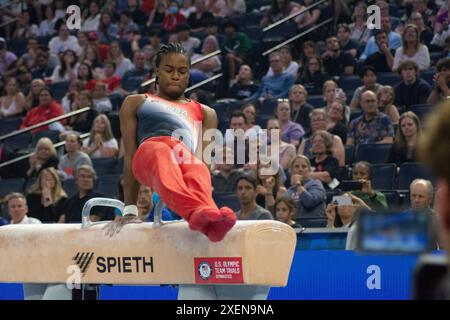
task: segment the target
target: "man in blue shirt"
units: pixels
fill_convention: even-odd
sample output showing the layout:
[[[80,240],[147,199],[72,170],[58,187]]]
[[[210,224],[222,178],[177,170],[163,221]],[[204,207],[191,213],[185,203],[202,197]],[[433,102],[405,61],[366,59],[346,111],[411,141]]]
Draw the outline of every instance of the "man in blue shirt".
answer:
[[[280,54],[277,51],[269,56],[269,61],[272,68],[274,74],[271,76],[264,76],[261,81],[260,85],[257,91],[251,96],[246,100],[255,100],[259,99],[261,103],[266,99],[277,98],[284,98],[288,97],[288,93],[289,89],[295,82],[295,76],[287,73],[283,73],[283,65]]]
[[[400,35],[392,30],[391,20],[389,16],[381,16],[381,30],[382,30],[388,33],[389,44],[389,48],[395,50],[401,46],[402,46],[402,39]],[[378,47],[375,40],[375,36],[371,36],[368,41],[365,48],[364,52],[361,54],[360,59],[364,60],[370,55],[379,51]]]

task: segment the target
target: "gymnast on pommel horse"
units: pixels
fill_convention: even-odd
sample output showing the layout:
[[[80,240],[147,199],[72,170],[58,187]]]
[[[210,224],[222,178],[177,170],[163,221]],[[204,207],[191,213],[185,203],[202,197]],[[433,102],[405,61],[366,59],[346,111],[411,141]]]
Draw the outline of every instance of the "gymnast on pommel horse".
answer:
[[[215,111],[211,108],[186,98],[184,94],[189,81],[190,67],[190,59],[179,43],[170,43],[161,47],[156,56],[155,65],[157,93],[132,95],[126,98],[120,110],[120,125],[124,149],[124,195],[125,205],[123,216],[110,224],[107,228],[107,233],[111,234],[119,231],[124,224],[139,222],[136,206],[139,184],[148,186],[155,190],[167,207],[175,212],[187,221],[190,229],[204,234],[213,242],[221,241],[236,222],[236,215],[229,207],[218,208],[212,197],[210,171],[202,161],[202,150],[209,142],[203,141],[201,133],[209,129],[217,129],[217,117]],[[183,159],[200,160],[177,163],[174,153],[181,153]],[[173,133],[181,131],[185,133],[181,142]],[[197,124],[201,124],[201,129]]]

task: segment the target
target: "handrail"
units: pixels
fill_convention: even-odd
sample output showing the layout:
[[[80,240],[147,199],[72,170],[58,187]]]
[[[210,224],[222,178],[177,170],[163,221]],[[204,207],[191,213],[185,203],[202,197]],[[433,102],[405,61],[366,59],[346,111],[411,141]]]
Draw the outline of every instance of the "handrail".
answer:
[[[326,20],[317,25],[316,25],[301,33],[292,37],[285,41],[271,48],[264,52],[263,53],[262,55],[265,56],[269,54],[274,51],[275,51],[284,46],[311,32],[320,27],[333,21],[334,19],[332,18],[330,18]]]
[[[14,0],[0,7],[0,10],[2,10],[16,3],[21,2],[18,0]]]
[[[195,84],[185,90],[185,92],[188,92],[197,88],[201,86],[217,79],[223,76],[223,73],[219,73],[209,78]]]
[[[8,139],[14,136],[22,134],[52,123],[69,118],[78,114],[86,112],[92,108],[86,107],[84,108],[70,112],[70,113],[59,116],[45,121],[26,128],[19,130],[17,130],[2,136],[0,136],[0,142],[4,140]]]
[[[208,59],[221,53],[223,51],[219,50],[217,50],[215,51],[210,53],[196,60],[191,62],[191,66]],[[146,81],[141,84],[141,87],[144,87],[150,84],[154,83],[156,78],[152,78],[152,79]]]
[[[0,168],[5,167],[11,164],[13,164],[22,160],[27,159],[32,156],[35,152],[33,152],[35,151],[31,152],[22,156],[18,157],[15,158],[2,163],[0,163]],[[55,149],[65,145],[66,142],[64,140],[53,145],[55,148]],[[90,136],[90,132],[82,134],[81,133],[80,137],[82,140],[87,138]]]
[[[17,18],[13,18],[13,19],[4,23],[0,25],[0,28],[2,28],[10,24],[14,23],[19,19]]]
[[[286,17],[278,21],[277,21],[270,25],[262,29],[264,30],[261,31],[266,32],[285,22],[302,14],[306,12],[324,2],[328,0],[321,0],[313,4],[308,7],[304,8],[303,10],[297,11]]]

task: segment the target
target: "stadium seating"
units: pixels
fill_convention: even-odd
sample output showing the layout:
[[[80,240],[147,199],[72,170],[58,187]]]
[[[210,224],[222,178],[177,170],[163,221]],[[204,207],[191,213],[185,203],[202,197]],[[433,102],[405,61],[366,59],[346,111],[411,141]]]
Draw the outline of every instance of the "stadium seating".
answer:
[[[4,144],[12,150],[17,151],[23,149],[28,149],[30,145],[32,137],[32,134],[29,132],[27,132],[22,134],[14,136],[5,140],[4,139]]]
[[[106,197],[113,198],[117,198],[118,196],[118,187],[119,175],[115,174],[113,175],[104,175],[99,177],[98,182],[97,189],[98,191],[103,193]]]
[[[366,161],[372,163],[385,163],[388,159],[392,145],[390,144],[361,144],[356,147],[354,162],[362,161]]]
[[[11,132],[19,129],[20,125],[22,122],[22,118],[18,117],[10,117],[8,118],[4,118],[0,119],[0,135],[2,135],[7,134]]]
[[[9,179],[0,179],[0,199],[7,195],[8,193],[13,192],[23,192],[23,191],[25,184],[25,179],[21,178],[11,178]]]
[[[60,82],[56,83],[53,83],[50,88],[54,99],[60,101],[61,101],[65,94],[68,92],[69,88],[69,82]]]
[[[36,145],[40,138],[45,137],[49,138],[52,142],[54,144],[59,142],[59,134],[61,134],[57,131],[52,131],[48,130],[50,131],[41,131],[33,134],[32,137],[31,144],[31,148],[35,148]]]
[[[410,106],[409,111],[414,112],[420,119],[423,122],[428,114],[432,109],[432,107],[428,105],[424,104],[417,104],[419,105],[414,105]]]
[[[403,163],[400,167],[397,185],[397,189],[404,190],[408,190],[412,181],[416,179],[426,179],[434,182],[435,178],[430,169],[421,163]]]
[[[226,206],[231,208],[234,212],[236,212],[240,210],[240,204],[237,195],[234,193],[213,193],[213,198],[218,207]]]
[[[371,182],[374,189],[394,189],[396,170],[396,165],[391,163],[388,164],[376,164],[372,165],[373,172],[372,174],[372,178]]]
[[[93,166],[98,176],[100,176],[114,174],[117,172],[117,159],[115,158],[93,158],[92,161]]]
[[[67,193],[68,197],[74,196],[78,191],[78,188],[75,182],[75,179],[66,179],[63,183],[62,185],[65,192]]]
[[[325,106],[325,104],[324,99],[322,95],[311,95],[313,96],[308,96],[307,101],[310,104],[315,108],[320,108]]]
[[[354,158],[355,147],[352,145],[345,145],[345,164],[350,166],[353,164]]]
[[[338,82],[338,86],[346,92],[354,92],[356,88],[363,85],[363,84],[359,76],[344,76],[340,78]]]
[[[393,86],[402,81],[398,73],[378,73],[377,76],[377,82],[383,85],[388,85]]]
[[[395,210],[400,208],[401,204],[400,198],[401,199],[399,192],[398,192],[395,190],[378,190],[383,193],[386,198],[389,209]]]
[[[299,218],[296,218],[295,222],[305,228],[325,228],[327,224],[327,219],[326,217],[322,218],[312,217],[303,217]]]

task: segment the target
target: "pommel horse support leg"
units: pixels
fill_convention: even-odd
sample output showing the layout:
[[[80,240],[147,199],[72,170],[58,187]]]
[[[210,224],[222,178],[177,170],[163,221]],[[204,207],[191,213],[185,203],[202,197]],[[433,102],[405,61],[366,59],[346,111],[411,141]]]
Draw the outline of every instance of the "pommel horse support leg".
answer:
[[[152,223],[132,224],[125,225],[121,232],[112,237],[106,236],[101,224],[89,222],[89,212],[93,204],[113,206],[123,210],[123,203],[110,199],[95,198],[88,201],[83,209],[83,224],[75,224],[9,225],[0,228],[0,282],[21,283],[66,283],[70,276],[73,280],[74,268],[79,272],[79,283],[146,285],[168,284],[203,285],[231,285],[286,286],[296,244],[296,234],[290,226],[276,221],[239,221],[221,242],[212,242],[200,232],[190,231],[187,222],[167,223],[155,228]]]

